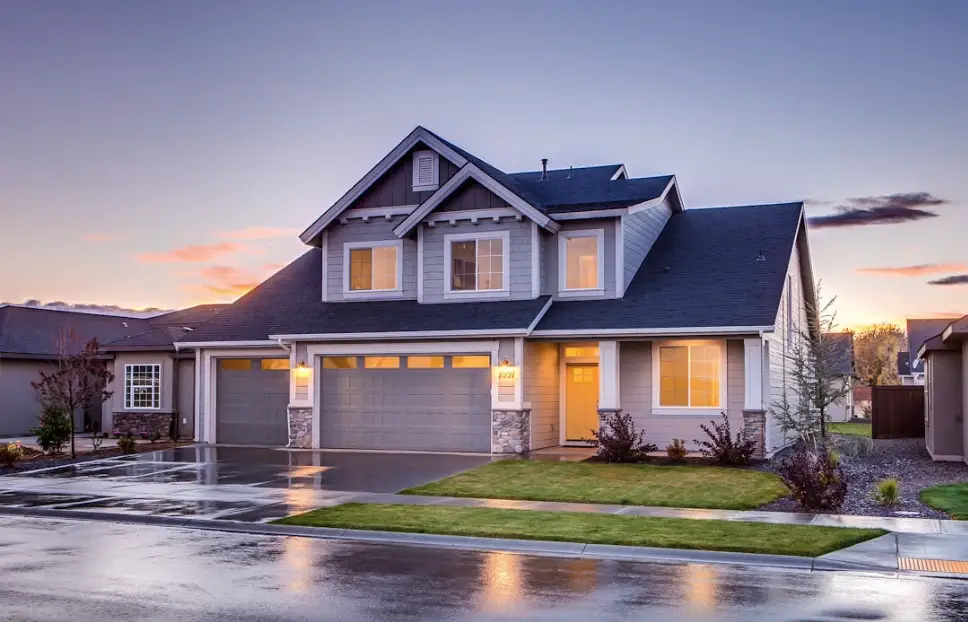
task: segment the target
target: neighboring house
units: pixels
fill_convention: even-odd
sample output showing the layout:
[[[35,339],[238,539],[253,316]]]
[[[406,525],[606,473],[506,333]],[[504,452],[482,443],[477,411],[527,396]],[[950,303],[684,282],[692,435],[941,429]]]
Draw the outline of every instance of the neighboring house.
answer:
[[[702,436],[699,424],[727,413],[734,430],[745,429],[758,441],[760,454],[770,454],[789,443],[769,409],[791,386],[787,348],[804,325],[814,286],[802,203],[685,210],[674,175],[631,179],[622,165],[546,170],[508,174],[419,126],[299,236],[310,248],[303,255],[177,343],[177,351],[194,353],[196,368],[196,439],[207,442],[322,448],[512,453],[585,442],[605,412],[628,411],[650,441],[663,446],[676,436],[691,441]]]
[[[839,388],[845,389],[845,395],[841,402],[831,405],[829,411],[830,421],[841,422],[848,421],[854,417],[853,383],[854,369],[853,332],[842,332],[840,333],[828,333],[823,337],[833,342],[837,369],[840,377],[837,381]]]
[[[902,385],[925,385],[925,374],[924,361],[918,354],[920,347],[925,341],[941,332],[950,323],[959,318],[953,317],[947,318],[911,319],[906,320],[907,352],[899,353],[898,362],[898,372]]]
[[[41,409],[30,382],[39,380],[39,371],[52,372],[58,355],[58,342],[67,330],[75,334],[74,346],[81,347],[95,337],[99,340],[104,357],[118,376],[112,388],[117,393],[108,404],[114,404],[126,389],[131,391],[131,381],[123,379],[128,359],[139,356],[149,362],[174,357],[173,341],[186,333],[181,327],[195,327],[224,305],[208,305],[148,318],[143,318],[13,305],[0,306],[0,436],[26,436],[37,424]],[[76,431],[110,429],[111,407],[105,408],[100,404],[93,404],[85,412],[76,414]],[[184,388],[188,399],[193,400],[194,386]],[[190,401],[184,412],[193,413],[194,407]],[[172,354],[158,355],[154,353],[168,351]],[[169,384],[162,374],[159,380]]]
[[[872,387],[864,385],[855,385],[852,389],[852,401],[854,408],[854,416],[861,418],[870,418],[872,410]]]
[[[925,438],[927,450],[935,461],[968,461],[968,427],[963,420],[968,408],[968,315],[948,323],[935,335],[924,341],[917,351],[918,358],[925,362]]]

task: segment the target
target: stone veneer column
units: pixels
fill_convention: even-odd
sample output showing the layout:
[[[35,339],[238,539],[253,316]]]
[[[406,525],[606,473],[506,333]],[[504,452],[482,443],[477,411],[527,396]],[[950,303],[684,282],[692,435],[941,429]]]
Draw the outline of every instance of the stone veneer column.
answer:
[[[160,437],[167,439],[169,436],[173,415],[169,413],[145,413],[115,412],[113,416],[113,428],[110,432],[118,432],[122,434],[130,434],[136,437],[151,437],[154,432]]]
[[[530,421],[531,413],[530,409],[494,409],[492,413],[492,425],[491,452],[497,454],[522,454],[530,451]]]
[[[754,458],[765,458],[766,452],[766,444],[765,440],[766,432],[766,412],[763,410],[743,410],[744,433],[746,437],[753,440],[756,448],[753,455]]]
[[[289,446],[293,448],[309,449],[313,447],[313,409],[308,407],[290,407],[288,410],[289,426]]]

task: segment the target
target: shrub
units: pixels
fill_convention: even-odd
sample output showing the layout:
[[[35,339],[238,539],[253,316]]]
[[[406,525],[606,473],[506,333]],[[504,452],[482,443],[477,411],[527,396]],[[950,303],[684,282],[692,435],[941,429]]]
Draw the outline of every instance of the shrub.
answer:
[[[12,467],[18,461],[23,459],[24,455],[23,447],[21,441],[17,441],[4,445],[0,445],[0,466],[7,467]]]
[[[813,510],[831,510],[839,508],[846,496],[847,486],[839,466],[832,461],[825,447],[820,447],[814,452],[802,448],[797,450],[790,459],[784,461],[779,470],[785,484],[790,490],[793,497],[802,507]]]
[[[827,452],[828,458],[831,463],[834,467],[839,467],[841,462],[841,454],[837,450],[833,449],[828,449]]]
[[[600,430],[591,430],[598,450],[596,456],[600,460],[606,462],[640,462],[648,460],[648,452],[657,451],[657,445],[644,442],[645,431],[636,431],[632,417],[628,414],[615,412],[609,414],[605,417]]]
[[[698,446],[703,456],[714,459],[717,463],[730,466],[747,465],[756,448],[754,440],[746,437],[743,431],[737,432],[734,440],[731,433],[730,423],[726,414],[722,413],[723,422],[719,424],[711,420],[712,430],[704,424],[699,425],[710,440],[694,441]]]
[[[44,454],[61,453],[71,437],[73,423],[71,417],[57,407],[46,406],[39,418],[39,426],[32,431],[37,436],[38,442]]]
[[[153,444],[160,440],[162,436],[160,432],[156,428],[150,432],[149,439],[152,444]]]
[[[893,506],[899,503],[899,496],[900,492],[899,483],[896,478],[890,478],[878,482],[872,495],[875,501],[884,506]]]
[[[120,430],[116,428],[112,430],[112,434],[113,438],[118,439],[122,436],[122,434]]]
[[[679,438],[674,438],[671,443],[668,444],[666,448],[667,455],[669,459],[675,462],[680,462],[684,459],[688,452],[687,451],[684,440]]]
[[[135,453],[137,443],[133,435],[129,434],[122,435],[118,440],[117,443],[118,448],[125,454],[130,454]]]

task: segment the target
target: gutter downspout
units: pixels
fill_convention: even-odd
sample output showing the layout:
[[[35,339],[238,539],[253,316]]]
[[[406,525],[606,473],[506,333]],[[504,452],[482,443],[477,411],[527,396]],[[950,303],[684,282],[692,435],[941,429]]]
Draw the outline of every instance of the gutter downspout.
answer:
[[[287,443],[286,448],[291,448],[292,446],[291,420],[287,404]],[[291,363],[293,351],[291,345],[283,344],[283,339],[280,337],[275,339],[280,347],[290,353],[290,361]],[[289,373],[290,377],[290,382],[292,382],[292,369]]]

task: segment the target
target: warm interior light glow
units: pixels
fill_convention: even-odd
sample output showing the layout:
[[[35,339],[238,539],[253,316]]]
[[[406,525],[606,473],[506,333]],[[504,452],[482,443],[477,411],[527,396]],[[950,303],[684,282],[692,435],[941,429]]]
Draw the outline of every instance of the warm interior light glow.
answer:
[[[306,378],[310,375],[310,370],[307,365],[305,361],[299,361],[295,371],[296,377],[301,378]]]

